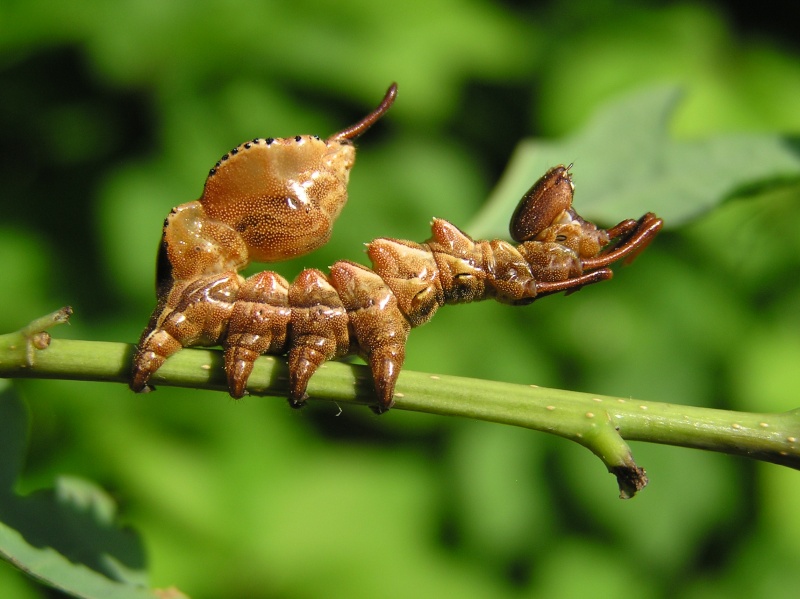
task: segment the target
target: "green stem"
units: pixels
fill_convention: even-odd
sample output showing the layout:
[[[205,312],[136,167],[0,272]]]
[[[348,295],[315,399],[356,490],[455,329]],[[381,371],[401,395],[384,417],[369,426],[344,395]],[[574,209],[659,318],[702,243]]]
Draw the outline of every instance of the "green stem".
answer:
[[[490,381],[403,371],[397,383],[395,408],[442,415],[461,416],[552,433],[580,443],[597,455],[617,478],[622,498],[631,497],[648,483],[644,471],[635,464],[626,440],[644,441],[735,454],[800,469],[800,410],[775,414],[748,413],[635,400]],[[40,334],[42,329],[66,320],[61,310],[17,332],[0,336],[0,378],[49,378],[127,383],[134,348],[131,344],[66,340],[52,340]],[[170,357],[152,378],[152,384],[226,391],[221,351],[194,349],[184,350]],[[374,403],[374,394],[368,367],[334,362],[325,364],[312,379],[308,391],[311,399],[362,404]],[[266,355],[258,359],[247,387],[253,395],[286,396],[287,368],[284,359]]]

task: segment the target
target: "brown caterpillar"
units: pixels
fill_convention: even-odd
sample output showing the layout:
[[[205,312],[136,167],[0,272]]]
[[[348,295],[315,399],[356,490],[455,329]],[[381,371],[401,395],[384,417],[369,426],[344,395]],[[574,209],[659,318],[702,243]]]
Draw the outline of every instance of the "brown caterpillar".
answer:
[[[222,344],[230,395],[242,398],[255,360],[261,354],[288,354],[290,405],[302,407],[309,378],[325,361],[358,353],[372,369],[380,413],[392,407],[395,384],[404,360],[406,341],[411,328],[427,323],[440,306],[488,299],[523,306],[541,297],[609,279],[611,263],[634,256],[648,244],[664,224],[651,213],[604,230],[581,218],[572,207],[574,188],[568,166],[552,167],[525,195],[511,218],[510,231],[518,246],[501,240],[475,241],[446,220],[433,219],[431,239],[424,243],[384,238],[366,244],[373,269],[348,261],[335,262],[327,276],[317,269],[305,269],[291,284],[275,272],[265,271],[244,279],[237,272],[251,261],[273,261],[306,253],[327,242],[332,224],[346,201],[346,187],[355,152],[351,142],[384,114],[396,97],[396,85],[391,85],[380,106],[361,121],[324,141],[312,136],[248,141],[224,156],[210,172],[201,199],[176,207],[166,219],[158,258],[157,305],[134,353],[131,389],[145,391],[149,379],[170,355],[183,347]]]

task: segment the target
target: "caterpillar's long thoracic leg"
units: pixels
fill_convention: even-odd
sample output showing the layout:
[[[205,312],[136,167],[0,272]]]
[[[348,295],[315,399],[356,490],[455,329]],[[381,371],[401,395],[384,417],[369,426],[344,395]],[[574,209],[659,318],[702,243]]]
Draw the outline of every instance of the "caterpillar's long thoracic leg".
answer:
[[[584,269],[591,269],[603,267],[624,258],[626,263],[630,263],[637,255],[647,247],[663,226],[663,221],[651,213],[646,213],[639,221],[627,220],[608,230],[609,238],[621,237],[619,242],[613,247],[594,258],[587,258],[583,260]]]
[[[298,221],[285,226],[280,221],[317,186],[323,204],[330,200],[330,186],[345,185],[353,154],[349,141],[374,123],[392,104],[397,90],[393,85],[378,108],[360,122],[324,141],[306,136],[287,140],[254,140],[226,156],[211,172],[202,200],[177,207],[166,220],[160,253],[157,290],[158,304],[140,340],[134,360],[131,388],[141,392],[167,357],[182,347],[220,344],[224,347],[225,368],[231,396],[244,396],[255,359],[262,354],[288,354],[290,404],[297,408],[306,402],[309,379],[325,361],[358,353],[371,367],[380,413],[392,407],[395,387],[405,356],[405,346],[410,330],[429,321],[441,306],[490,299],[514,305],[525,305],[550,294],[575,290],[613,277],[609,265],[620,260],[631,261],[656,235],[664,223],[651,213],[604,230],[580,217],[572,207],[573,185],[568,166],[552,167],[524,196],[512,218],[510,230],[516,245],[500,240],[476,241],[445,220],[433,219],[431,239],[423,243],[386,238],[376,239],[366,246],[373,269],[345,260],[332,264],[329,275],[307,268],[291,283],[269,270],[244,279],[236,273],[252,259],[267,260],[304,253],[324,242],[342,203],[314,217],[320,206],[307,205]],[[276,173],[305,173],[305,162],[329,165],[324,177],[311,173],[301,185],[295,177],[259,188]],[[248,162],[237,157],[256,148],[262,153],[277,142],[286,148],[260,163],[256,152]],[[307,230],[301,222],[311,214]],[[289,189],[295,196],[283,198]],[[261,166],[269,173],[258,175]]]

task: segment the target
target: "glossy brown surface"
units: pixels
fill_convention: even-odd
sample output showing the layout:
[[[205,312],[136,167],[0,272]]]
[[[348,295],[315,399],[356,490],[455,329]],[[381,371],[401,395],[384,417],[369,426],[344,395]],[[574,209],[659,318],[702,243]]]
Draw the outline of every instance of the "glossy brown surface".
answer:
[[[423,243],[381,238],[366,245],[373,269],[345,260],[333,264],[328,275],[313,269],[305,270],[291,283],[269,270],[244,279],[236,273],[250,260],[274,259],[305,252],[323,243],[341,206],[328,196],[343,196],[354,150],[346,142],[366,129],[386,111],[397,93],[392,85],[380,106],[362,121],[325,141],[308,136],[255,144],[241,150],[211,171],[202,200],[177,207],[166,220],[162,253],[168,264],[160,269],[157,306],[141,338],[134,360],[131,389],[145,391],[150,378],[168,356],[185,346],[222,344],[230,393],[235,397],[244,396],[254,361],[260,354],[288,354],[290,403],[297,408],[307,400],[306,389],[311,376],[325,361],[357,353],[371,366],[380,412],[392,407],[395,385],[404,360],[406,342],[411,328],[427,323],[441,306],[490,299],[521,306],[547,295],[570,290],[611,278],[610,263],[635,256],[659,231],[663,223],[650,212],[637,221],[626,220],[606,231],[581,218],[572,207],[573,187],[569,167],[557,166],[547,172],[521,200],[509,227],[519,246],[500,240],[476,241],[445,220],[433,219],[431,239]],[[302,198],[301,188],[315,197],[316,207],[296,208],[286,198]]]
[[[560,213],[567,210],[571,207],[574,188],[569,171],[570,167],[559,165],[548,170],[530,189],[521,199],[510,221],[509,232],[514,241],[521,242],[533,239],[547,227],[551,226]]]

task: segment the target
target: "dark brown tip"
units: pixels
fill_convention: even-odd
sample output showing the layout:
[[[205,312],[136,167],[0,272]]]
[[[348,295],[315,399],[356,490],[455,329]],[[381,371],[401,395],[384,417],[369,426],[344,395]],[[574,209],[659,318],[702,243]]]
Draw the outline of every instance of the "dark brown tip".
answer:
[[[384,115],[395,101],[397,94],[397,84],[392,82],[379,106],[357,123],[331,136],[329,139],[335,141],[339,140],[354,139],[362,134]]]
[[[573,194],[573,186],[569,167],[559,165],[548,170],[529,190],[521,199],[511,219],[509,229],[512,238],[519,243],[533,239],[554,221],[564,210],[568,210],[572,204]]]

